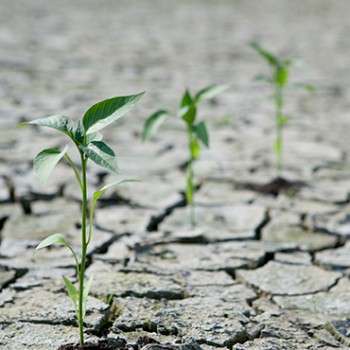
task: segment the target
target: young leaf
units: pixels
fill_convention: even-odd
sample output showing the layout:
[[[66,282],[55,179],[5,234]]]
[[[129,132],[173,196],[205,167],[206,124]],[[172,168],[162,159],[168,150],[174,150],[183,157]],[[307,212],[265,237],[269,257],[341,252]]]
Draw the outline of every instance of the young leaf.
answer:
[[[40,152],[36,157],[34,161],[34,166],[35,172],[40,181],[45,188],[45,186],[50,175],[57,164],[65,155],[68,148],[68,145],[61,151],[54,149],[46,149]]]
[[[84,288],[83,293],[83,318],[85,315],[86,311],[86,307],[88,295],[91,288],[92,282],[93,282],[94,274],[92,274],[89,279]]]
[[[317,89],[315,87],[310,84],[304,83],[298,83],[294,85],[297,86],[295,87],[301,88],[307,91],[308,92],[312,93],[316,93],[317,91]]]
[[[201,121],[203,122],[201,122],[193,127],[193,129],[198,139],[208,148],[209,146],[209,137],[206,126],[205,122]]]
[[[277,123],[279,127],[283,127],[288,121],[292,119],[292,117],[287,115],[280,115],[279,117],[278,115]]]
[[[185,121],[186,121],[187,124],[192,125],[196,117],[196,107],[193,103],[192,105],[183,107],[179,112],[180,117]]]
[[[153,135],[155,135],[159,128],[165,120],[166,120],[170,113],[168,111],[164,110],[159,110],[150,116],[145,123],[143,131],[142,136],[143,141],[150,139]]]
[[[263,74],[259,74],[255,76],[254,76],[253,80],[257,81],[261,81],[266,82],[271,84],[272,83],[273,83],[272,79],[269,77]]]
[[[78,292],[74,285],[64,276],[62,276],[67,290],[69,296],[73,303],[75,311],[77,311],[77,310]]]
[[[72,138],[73,136],[74,123],[71,118],[67,116],[58,115],[54,115],[48,117],[34,120],[29,122],[25,122],[18,125],[19,126],[30,124],[42,126],[56,129],[66,134],[70,137]]]
[[[103,139],[103,135],[99,132],[97,130],[97,132],[89,134],[86,137],[86,144],[88,144],[92,142],[93,141],[101,141]]]
[[[118,172],[117,160],[114,151],[102,141],[92,141],[87,147],[81,146],[80,147],[83,151],[85,155],[98,165],[114,172]]]
[[[73,130],[73,140],[79,144],[82,144],[84,141],[84,128],[81,121],[79,120],[76,125],[74,129]]]
[[[116,97],[99,102],[92,106],[85,114],[83,118],[83,124],[86,134],[90,134],[97,131],[101,130],[121,117],[129,111],[141,98],[144,94],[144,92],[135,95],[125,96]]]
[[[35,251],[37,251],[44,248],[52,245],[55,244],[69,246],[69,245],[66,241],[63,235],[59,233],[58,233],[51,235],[42,241],[35,249]]]
[[[277,57],[272,54],[261,47],[259,44],[255,43],[251,43],[250,46],[262,57],[272,66],[277,66],[279,65],[279,61]]]
[[[276,83],[280,85],[282,88],[287,82],[289,73],[287,68],[285,67],[280,67],[276,70],[275,75],[275,79]]]
[[[192,98],[188,89],[186,89],[182,98],[180,106],[183,107],[187,106],[191,106],[193,103],[193,102]]]
[[[116,186],[123,183],[134,182],[140,182],[140,180],[128,179],[124,179],[106,185],[99,190],[94,193],[93,196],[93,203],[97,203],[96,202],[101,195],[106,191],[112,187]]]
[[[230,86],[228,85],[212,85],[214,86],[209,86],[204,88],[197,93],[194,99],[195,103],[194,101],[195,104],[199,102],[199,101],[211,99],[227,90]]]

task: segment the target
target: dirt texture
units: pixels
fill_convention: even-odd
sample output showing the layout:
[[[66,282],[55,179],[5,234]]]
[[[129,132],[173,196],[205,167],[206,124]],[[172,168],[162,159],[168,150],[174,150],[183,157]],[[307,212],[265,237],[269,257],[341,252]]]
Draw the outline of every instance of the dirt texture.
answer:
[[[67,137],[53,130],[28,126],[16,129],[20,122],[57,114],[80,118],[93,103],[114,96],[147,92],[139,104],[128,114],[106,129],[104,139],[116,152],[122,174],[113,174],[91,164],[88,174],[91,195],[106,184],[122,179],[139,179],[143,182],[124,184],[105,193],[96,207],[92,239],[88,252],[86,279],[95,273],[85,319],[85,341],[92,346],[150,350],[234,350],[347,349],[350,339],[348,330],[350,315],[350,152],[349,147],[350,77],[349,0],[117,0],[35,0],[0,0],[0,350],[46,350],[69,349],[66,344],[79,344],[75,310],[64,288],[62,274],[75,283],[74,259],[65,247],[57,246],[32,254],[38,243],[50,234],[61,232],[75,249],[80,252],[80,191],[74,174],[64,161],[57,165],[44,190],[35,176],[32,160],[43,148],[65,148]],[[210,102],[205,101],[198,106],[198,121],[205,120],[209,129],[210,148],[202,151],[194,166],[196,177],[195,210],[198,226],[191,230],[184,192],[188,155],[187,136],[182,121],[169,117],[157,136],[148,142],[141,142],[142,125],[149,115],[159,108],[175,111],[186,87],[193,93],[208,85],[229,83],[231,88]],[[253,79],[258,74],[268,74],[268,66],[249,46],[256,41],[272,52],[295,61],[290,70],[290,83],[285,93],[285,113],[289,117],[283,133],[283,168],[277,179],[273,147],[275,140],[275,114],[269,86]],[[301,81],[317,87],[317,94],[309,94],[295,87]],[[79,157],[70,143],[67,149],[74,161]]]

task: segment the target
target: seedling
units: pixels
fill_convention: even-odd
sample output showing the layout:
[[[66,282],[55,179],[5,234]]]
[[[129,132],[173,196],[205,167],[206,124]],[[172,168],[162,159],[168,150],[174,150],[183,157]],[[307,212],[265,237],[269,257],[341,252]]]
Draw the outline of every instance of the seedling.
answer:
[[[209,100],[228,89],[229,85],[218,85],[214,86],[209,86],[199,91],[193,96],[192,96],[187,88],[185,91],[176,114],[166,110],[159,110],[152,114],[145,122],[142,136],[143,140],[147,140],[157,133],[158,130],[168,116],[174,116],[184,121],[186,126],[187,131],[189,154],[189,159],[187,167],[186,186],[185,194],[187,202],[190,208],[190,224],[193,229],[196,225],[195,215],[194,192],[195,192],[193,162],[199,157],[202,144],[208,148],[209,146],[209,136],[205,122],[202,121],[198,123],[196,119],[197,115],[197,107],[198,103],[204,100]]]
[[[256,79],[264,81],[271,85],[275,107],[275,132],[274,151],[276,159],[275,163],[277,176],[279,178],[283,167],[282,152],[283,154],[283,131],[284,127],[292,117],[284,113],[285,98],[284,94],[288,82],[290,66],[294,63],[291,59],[284,60],[274,55],[260,46],[258,43],[252,43],[251,46],[268,64],[270,68],[270,75],[267,76],[262,74],[257,76]],[[313,93],[317,90],[314,87],[305,83],[300,83],[295,85]]]
[[[57,115],[22,123],[18,126],[29,124],[53,128],[67,135],[76,147],[80,157],[80,165],[75,164],[68,154],[68,145],[61,150],[55,149],[45,149],[38,154],[34,161],[34,169],[41,183],[45,186],[50,175],[59,161],[65,159],[71,167],[74,173],[81,191],[82,199],[81,222],[81,253],[80,257],[60,232],[46,238],[36,247],[35,251],[45,248],[54,244],[66,246],[72,253],[76,264],[78,284],[77,288],[67,277],[63,276],[65,286],[74,306],[79,327],[80,345],[84,346],[84,335],[83,330],[87,299],[93,280],[93,274],[85,284],[85,274],[87,249],[91,241],[92,233],[94,209],[98,198],[107,190],[122,183],[136,181],[125,179],[108,184],[93,194],[90,206],[88,202],[87,165],[89,160],[106,169],[117,172],[118,168],[116,156],[113,150],[103,141],[103,137],[100,131],[114,122],[128,112],[140,99],[144,93],[133,95],[116,97],[99,102],[86,111],[82,119],[74,123],[70,117]]]

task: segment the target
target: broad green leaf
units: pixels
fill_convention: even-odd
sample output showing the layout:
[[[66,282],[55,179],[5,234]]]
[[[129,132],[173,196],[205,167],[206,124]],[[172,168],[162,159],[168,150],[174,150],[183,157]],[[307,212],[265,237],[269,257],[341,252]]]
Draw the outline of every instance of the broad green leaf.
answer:
[[[83,318],[85,315],[86,311],[86,307],[88,295],[91,288],[94,276],[94,274],[92,274],[89,279],[84,288],[83,293]]]
[[[198,142],[196,138],[195,137],[193,138],[192,139],[190,144],[191,154],[193,158],[194,159],[198,158],[198,157],[200,153],[200,147]]]
[[[76,125],[74,129],[73,130],[73,137],[74,141],[75,141],[79,144],[83,144],[84,140],[85,132],[84,133],[84,128],[81,121],[79,120]]]
[[[51,235],[42,241],[35,249],[35,251],[39,250],[52,245],[55,244],[69,246],[69,245],[66,241],[63,235],[59,233],[57,233],[52,235]]]
[[[193,129],[198,139],[207,147],[209,147],[209,137],[206,126],[205,122],[201,121],[203,122],[201,122],[193,127]]]
[[[86,144],[88,144],[92,142],[93,141],[101,141],[103,139],[103,135],[99,132],[97,130],[97,132],[89,134],[86,137]]]
[[[45,188],[45,186],[50,175],[57,164],[65,155],[68,148],[68,145],[61,151],[54,149],[46,149],[42,151],[35,157],[34,162],[34,166],[35,172],[40,181]]]
[[[85,155],[98,165],[117,173],[118,169],[117,160],[114,151],[102,141],[92,141],[87,147],[83,146],[79,146],[83,151]]]
[[[278,58],[271,53],[261,47],[259,44],[255,43],[251,43],[250,46],[263,58],[272,66],[277,66],[279,65],[279,61]]]
[[[144,125],[142,136],[143,141],[150,139],[153,135],[155,135],[158,130],[162,124],[167,118],[169,116],[169,112],[165,110],[159,110],[150,116],[146,121]]]
[[[135,95],[125,96],[116,97],[99,102],[92,106],[85,114],[83,118],[83,124],[86,134],[90,134],[94,132],[98,131],[104,128],[110,124],[114,122],[125,114],[139,101],[144,94],[144,92]]]
[[[195,104],[199,102],[199,101],[211,99],[227,90],[230,86],[228,85],[212,85],[214,86],[209,86],[204,88],[197,93],[194,99],[195,103],[194,101]]]
[[[179,116],[189,125],[192,125],[195,120],[196,116],[196,109],[195,105],[191,104],[193,105],[183,107],[179,112]]]
[[[193,104],[193,100],[188,89],[186,89],[183,95],[181,102],[180,107],[191,106]]]
[[[62,276],[67,290],[69,296],[73,303],[75,309],[77,312],[78,307],[77,303],[78,299],[78,294],[79,294],[77,290],[73,284],[64,276]]]
[[[180,118],[182,118],[183,115],[186,114],[190,107],[189,106],[185,106],[183,107],[179,107],[177,110],[176,115]]]
[[[72,119],[70,117],[61,115],[54,115],[48,117],[34,120],[29,122],[25,122],[18,125],[19,126],[29,124],[42,126],[52,128],[60,131],[66,134],[70,137],[72,138],[73,136],[74,123]]]

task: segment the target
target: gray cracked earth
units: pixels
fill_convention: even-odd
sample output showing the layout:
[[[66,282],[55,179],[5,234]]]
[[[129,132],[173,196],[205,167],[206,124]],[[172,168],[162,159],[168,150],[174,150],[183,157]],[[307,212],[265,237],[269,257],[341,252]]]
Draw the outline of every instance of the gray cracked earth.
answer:
[[[123,177],[141,178],[142,183],[124,185],[104,196],[97,209],[93,240],[89,252],[87,275],[96,273],[86,319],[88,339],[121,337],[132,343],[145,334],[165,343],[185,344],[195,341],[203,349],[228,348],[238,350],[343,349],[349,345],[350,289],[349,273],[350,263],[350,227],[349,96],[350,4],[348,0],[266,0],[260,1],[216,0],[50,1],[0,0],[0,7],[0,176],[0,348],[8,350],[56,350],[61,344],[78,341],[73,308],[64,290],[61,275],[74,278],[73,259],[64,248],[56,247],[33,256],[33,249],[39,241],[54,232],[64,232],[75,247],[79,247],[79,194],[74,185],[74,176],[65,164],[59,165],[44,191],[34,176],[31,160],[43,147],[62,147],[67,140],[51,131],[32,128],[14,129],[19,122],[56,113],[78,117],[94,102],[112,96],[147,91],[143,101],[125,118],[107,130],[107,138],[117,152]],[[257,193],[237,185],[247,181],[266,183],[274,177],[273,138],[273,106],[266,86],[251,80],[255,74],[264,72],[265,66],[247,44],[256,40],[273,51],[304,60],[304,67],[292,67],[292,82],[304,81],[317,86],[317,95],[310,96],[294,90],[288,92],[287,112],[296,117],[286,126],[283,177],[307,183],[298,193],[281,193],[275,197]],[[150,113],[161,107],[175,108],[185,86],[195,90],[214,83],[231,83],[230,90],[199,109],[200,117],[206,120],[210,128],[211,148],[203,152],[195,167],[199,188],[196,197],[199,226],[194,232],[188,229],[188,213],[182,192],[187,151],[181,123],[172,120],[164,126],[163,133],[147,144],[140,143],[141,126]],[[115,176],[92,166],[88,175],[93,189],[114,180]]]

